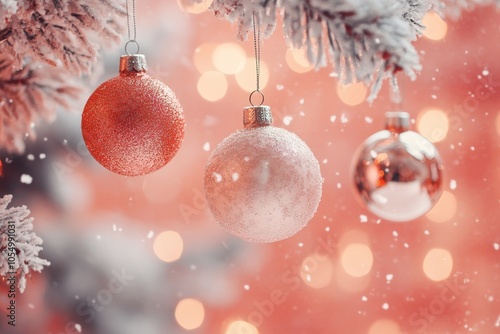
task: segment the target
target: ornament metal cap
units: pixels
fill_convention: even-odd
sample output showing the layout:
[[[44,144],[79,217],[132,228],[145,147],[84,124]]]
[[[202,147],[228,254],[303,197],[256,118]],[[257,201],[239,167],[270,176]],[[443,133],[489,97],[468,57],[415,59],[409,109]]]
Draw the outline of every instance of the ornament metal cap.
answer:
[[[120,74],[127,74],[144,73],[147,69],[147,65],[145,55],[141,54],[132,54],[130,55],[123,55],[120,57],[119,70]]]
[[[244,108],[243,118],[244,128],[252,128],[272,125],[273,121],[271,110],[270,106],[251,106]]]
[[[399,111],[391,111],[385,113],[386,120],[385,125],[385,129],[397,133],[401,133],[409,130],[410,124],[410,117],[407,112]]]

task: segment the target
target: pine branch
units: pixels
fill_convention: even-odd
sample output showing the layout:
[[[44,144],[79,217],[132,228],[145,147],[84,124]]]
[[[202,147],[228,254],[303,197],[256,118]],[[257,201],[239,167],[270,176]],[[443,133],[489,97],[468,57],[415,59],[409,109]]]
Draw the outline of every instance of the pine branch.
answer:
[[[263,37],[267,37],[273,33],[276,26],[276,12],[282,12],[284,17],[285,34],[289,43],[296,48],[306,48],[309,60],[317,69],[326,66],[326,58],[330,59],[340,80],[344,83],[359,81],[373,84],[369,100],[373,100],[380,89],[383,79],[393,76],[400,71],[404,71],[413,80],[416,76],[416,71],[420,70],[419,57],[411,42],[420,34],[423,27],[420,22],[423,16],[430,7],[427,0],[391,0],[373,1],[351,0],[268,0],[264,1],[246,0],[215,0],[211,8],[216,15],[238,24],[239,28],[238,36],[243,40],[247,39],[252,27],[252,17],[254,12],[260,22]]]
[[[56,0],[23,0],[13,5],[11,0],[0,0],[0,42],[2,46],[1,53],[7,52],[14,60],[14,65],[21,69],[24,59],[29,58],[35,61],[41,61],[53,66],[62,66],[71,73],[79,75],[90,73],[91,68],[97,59],[97,45],[91,42],[92,36],[96,37],[103,42],[112,43],[120,39],[119,33],[122,29],[119,23],[126,13],[122,5],[109,0],[88,0],[84,1],[72,0],[68,1]]]
[[[43,240],[36,235],[33,231],[33,218],[28,218],[30,212],[25,206],[17,207],[7,208],[12,199],[12,195],[7,195],[0,199],[0,276],[6,276],[8,272],[15,272],[20,276],[18,286],[21,292],[25,291],[27,281],[26,277],[30,275],[30,271],[42,272],[44,266],[49,266],[51,263],[46,260],[39,258],[38,254],[42,249]],[[13,237],[14,241],[14,262],[9,262],[8,258],[12,256],[11,251],[12,246],[9,242],[9,236]],[[14,226],[14,233],[10,234],[8,227],[9,224]]]
[[[29,63],[20,70],[16,70],[11,59],[1,54],[0,59],[0,146],[11,152],[22,153],[25,147],[24,139],[28,136],[34,139],[35,135],[32,125],[37,123],[42,118],[47,121],[51,121],[55,119],[56,112],[58,107],[70,108],[72,100],[77,99],[82,90],[74,78],[64,71],[44,64],[36,63]]]

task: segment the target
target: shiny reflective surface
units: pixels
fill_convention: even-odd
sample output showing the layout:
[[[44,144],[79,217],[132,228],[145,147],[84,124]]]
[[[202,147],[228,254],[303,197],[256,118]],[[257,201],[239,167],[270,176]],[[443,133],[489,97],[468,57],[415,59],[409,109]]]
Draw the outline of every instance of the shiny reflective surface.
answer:
[[[439,198],[442,190],[442,172],[443,168],[439,154],[433,144],[416,132],[407,130],[407,113],[387,113],[387,130],[380,131],[369,137],[358,150],[354,157],[354,175],[355,191],[362,202],[372,212],[381,218],[397,222],[409,221],[417,218],[429,211]]]

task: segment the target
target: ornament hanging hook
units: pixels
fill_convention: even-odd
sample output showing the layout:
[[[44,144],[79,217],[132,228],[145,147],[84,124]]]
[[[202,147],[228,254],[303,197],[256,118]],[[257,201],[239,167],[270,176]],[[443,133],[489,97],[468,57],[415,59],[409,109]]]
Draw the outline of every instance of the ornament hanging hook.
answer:
[[[261,46],[260,23],[260,19],[257,21],[255,12],[253,12],[252,20],[253,26],[254,48],[255,58],[256,80],[256,90],[252,91],[249,97],[249,101],[252,106],[255,106],[252,100],[253,94],[257,93],[261,96],[261,100],[258,106],[262,106],[265,100],[264,95],[260,90],[260,64]]]
[[[127,55],[138,54],[140,50],[140,46],[136,40],[136,11],[135,0],[132,0],[132,29],[131,28],[130,16],[129,7],[129,0],[126,0],[126,6],[127,22],[128,36],[128,40],[126,44],[125,45],[125,51]],[[137,48],[136,52],[134,53],[130,53],[127,47],[131,44],[135,44]],[[131,30],[132,30],[132,34],[131,35]]]

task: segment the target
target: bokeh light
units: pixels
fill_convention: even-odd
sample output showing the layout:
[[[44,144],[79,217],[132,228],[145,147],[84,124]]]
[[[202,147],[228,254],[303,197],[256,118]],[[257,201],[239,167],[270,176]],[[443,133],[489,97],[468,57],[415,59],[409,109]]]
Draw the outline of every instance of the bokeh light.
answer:
[[[287,64],[291,70],[297,73],[304,73],[309,71],[313,69],[314,67],[309,61],[305,52],[305,49],[298,49],[292,48],[287,50],[285,58]]]
[[[191,298],[187,298],[180,301],[177,305],[175,311],[175,317],[179,325],[185,329],[190,330],[200,327],[203,322],[205,316],[205,312],[203,304],[199,301]]]
[[[341,262],[342,266],[346,273],[354,277],[360,277],[368,274],[370,271],[373,264],[373,255],[371,249],[365,244],[358,243],[354,243],[347,246],[343,251],[341,255]]]
[[[303,260],[300,273],[301,277],[305,284],[313,288],[318,289],[325,287],[329,285],[332,279],[333,273],[333,267],[332,263],[328,258],[324,257],[320,257],[316,254],[307,257]]]
[[[365,99],[367,92],[367,90],[363,83],[359,82],[347,85],[343,85],[339,83],[337,86],[337,93],[341,101],[346,105],[353,106],[361,104]]]
[[[209,8],[213,1],[214,0],[201,0],[200,2],[189,0],[177,0],[179,7],[183,10],[189,13],[194,14],[199,14],[205,12]]]
[[[181,257],[183,250],[183,241],[181,237],[177,232],[173,231],[164,231],[157,236],[154,242],[153,247],[155,253],[157,257],[166,262],[172,262],[177,260]]]
[[[235,77],[238,84],[243,90],[250,93],[256,89],[256,77],[255,62],[255,58],[249,57],[246,61],[245,65],[242,71],[236,73]],[[269,80],[269,70],[265,62],[261,61],[260,68],[260,89],[263,90],[266,86]]]
[[[241,320],[237,320],[230,322],[224,333],[225,334],[259,334],[259,332],[257,328],[252,324],[248,322]]]
[[[219,72],[215,71],[208,71],[201,75],[198,81],[197,88],[199,93],[205,100],[213,102],[222,99],[226,94],[228,87],[228,83],[225,75]]]
[[[380,319],[376,321],[370,326],[368,333],[369,334],[401,334],[401,330],[397,322],[394,321],[389,319]]]
[[[441,19],[441,17],[435,12],[429,12],[423,17],[422,24],[426,27],[423,32],[424,37],[433,40],[441,40],[446,36],[448,28],[447,23]]]
[[[213,53],[212,59],[214,65],[217,70],[225,74],[231,75],[242,71],[245,67],[246,62],[247,58],[246,54],[244,50],[240,45],[233,43],[224,43],[217,46]]]
[[[437,248],[433,248],[427,253],[423,262],[423,270],[426,276],[430,279],[434,281],[441,281],[446,279],[450,276],[453,266],[453,259],[449,251],[445,249]]]
[[[457,208],[457,202],[456,198],[454,194],[448,191],[443,191],[443,193],[438,201],[435,205],[426,215],[427,218],[432,221],[437,223],[441,223],[446,222],[452,219],[455,215]]]
[[[214,43],[203,43],[194,50],[193,57],[193,62],[196,68],[201,75],[206,72],[215,70],[215,67],[213,63],[212,58],[214,52],[218,45]]]
[[[447,116],[445,112],[439,109],[426,109],[421,112],[418,117],[417,122],[417,126],[418,132],[428,139],[430,141],[434,143],[441,141],[445,139],[449,129],[449,121]]]

